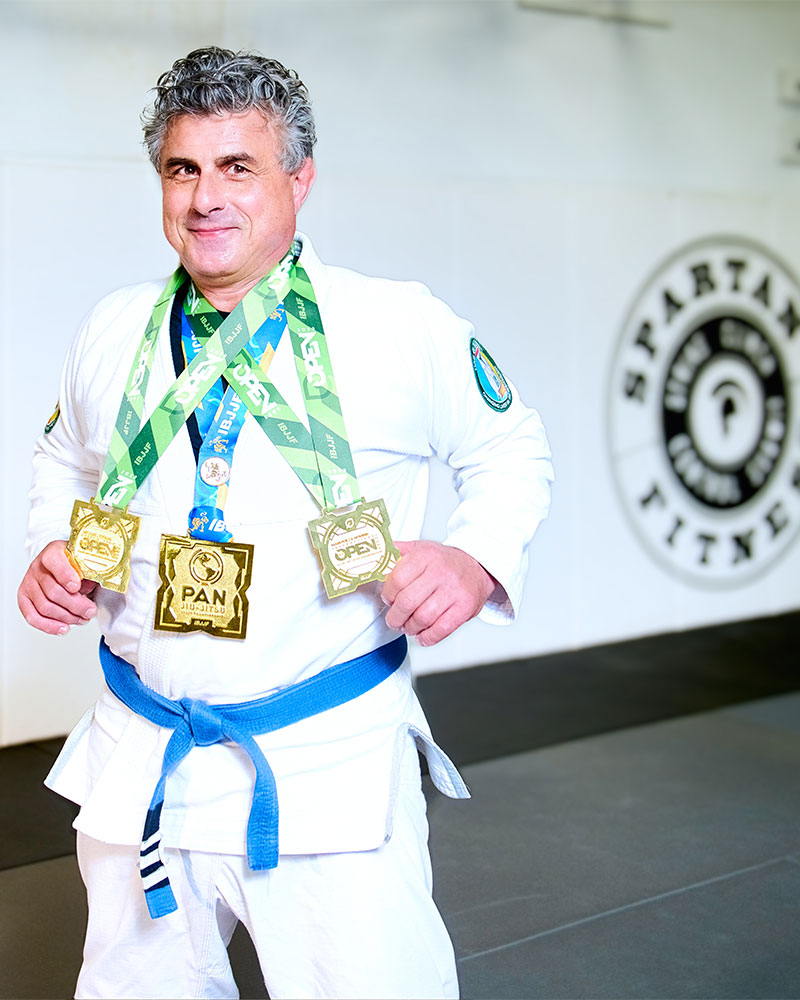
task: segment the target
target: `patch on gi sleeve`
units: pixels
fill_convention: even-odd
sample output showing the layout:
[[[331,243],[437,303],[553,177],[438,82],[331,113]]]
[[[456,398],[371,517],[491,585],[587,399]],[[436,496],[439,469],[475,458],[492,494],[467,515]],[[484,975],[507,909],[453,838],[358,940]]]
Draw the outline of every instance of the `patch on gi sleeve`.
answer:
[[[56,405],[55,410],[47,422],[44,428],[44,433],[49,434],[57,423],[60,415],[60,400]]]
[[[492,358],[482,345],[473,337],[470,341],[470,351],[473,370],[478,387],[485,402],[492,408],[500,412],[505,411],[512,403],[512,393],[504,376]]]

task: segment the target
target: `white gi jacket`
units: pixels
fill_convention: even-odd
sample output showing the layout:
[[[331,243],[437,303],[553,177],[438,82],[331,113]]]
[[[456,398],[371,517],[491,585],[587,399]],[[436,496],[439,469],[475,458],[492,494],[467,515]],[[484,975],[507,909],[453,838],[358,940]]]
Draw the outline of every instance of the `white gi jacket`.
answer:
[[[313,283],[325,330],[362,496],[386,501],[393,538],[411,540],[420,536],[428,484],[428,459],[434,454],[452,466],[460,503],[449,521],[446,542],[473,555],[503,585],[481,615],[500,624],[514,618],[527,566],[527,545],[548,508],[551,468],[541,419],[516,398],[504,413],[490,409],[477,388],[468,347],[472,329],[422,285],[374,278],[322,264],[304,236],[301,261]],[[377,583],[335,600],[327,600],[305,526],[319,511],[296,475],[248,414],[234,457],[224,518],[235,539],[255,545],[247,639],[242,641],[152,631],[161,533],[185,534],[194,496],[195,462],[186,428],[178,434],[129,506],[142,519],[126,595],[97,589],[97,621],[110,649],[134,665],[145,685],[174,700],[185,696],[221,703],[254,699],[391,641]],[[407,661],[394,675],[354,701],[257,739],[275,774],[280,806],[280,850],[291,855],[373,849],[389,837],[403,753],[415,734],[429,732],[412,687]],[[51,539],[67,538],[73,500],[95,496],[129,369],[163,281],[123,288],[102,300],[87,317],[66,359],[60,393],[61,416],[52,431],[37,441],[28,543],[32,559]],[[74,826],[101,842],[135,845],[140,841],[145,812],[159,775],[169,733],[127,710],[107,689],[72,734],[48,778],[49,787],[82,806]],[[194,748],[168,781],[161,825],[164,845],[244,855],[253,768],[241,748],[219,744]],[[269,374],[300,419],[305,415],[289,337],[283,336]],[[144,415],[148,415],[174,380],[167,316],[157,342]]]

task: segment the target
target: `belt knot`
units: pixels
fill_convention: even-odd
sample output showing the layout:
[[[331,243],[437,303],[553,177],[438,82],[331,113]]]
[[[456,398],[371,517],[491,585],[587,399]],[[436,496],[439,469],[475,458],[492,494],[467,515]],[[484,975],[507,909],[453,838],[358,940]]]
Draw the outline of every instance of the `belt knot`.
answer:
[[[226,738],[223,729],[223,721],[220,715],[206,702],[189,698],[182,698],[179,703],[183,709],[184,718],[189,727],[196,744],[200,746],[206,746],[221,742]]]

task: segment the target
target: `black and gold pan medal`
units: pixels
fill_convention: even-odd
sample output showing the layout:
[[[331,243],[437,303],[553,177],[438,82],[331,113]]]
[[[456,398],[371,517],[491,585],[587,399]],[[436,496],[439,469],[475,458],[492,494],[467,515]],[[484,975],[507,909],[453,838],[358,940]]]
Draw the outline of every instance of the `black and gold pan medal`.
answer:
[[[126,592],[130,574],[131,553],[138,535],[140,519],[124,510],[114,508],[104,509],[93,500],[87,501],[75,500],[70,523],[71,531],[65,552],[81,578],[97,582],[104,588],[119,592]]]
[[[389,532],[389,520],[384,500],[359,503],[340,510],[327,511],[320,517],[309,522],[308,528],[311,541],[320,561],[323,584],[329,598],[350,593],[365,583],[383,581],[400,557]]]
[[[162,535],[159,565],[160,584],[156,599],[154,629],[160,631],[186,633],[198,631],[225,638],[244,639],[246,634],[249,603],[246,595],[251,579],[254,547],[250,544],[230,542],[222,543],[182,536]]]

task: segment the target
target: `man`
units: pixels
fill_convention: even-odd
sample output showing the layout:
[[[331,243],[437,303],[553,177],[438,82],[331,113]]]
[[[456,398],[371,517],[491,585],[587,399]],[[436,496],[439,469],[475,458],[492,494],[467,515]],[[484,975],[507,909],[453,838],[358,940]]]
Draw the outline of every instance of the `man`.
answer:
[[[145,142],[162,183],[164,231],[181,262],[173,279],[121,289],[96,305],[67,356],[57,417],[37,443],[29,538],[32,561],[19,589],[20,609],[30,625],[57,636],[97,616],[107,688],[67,741],[47,784],[79,804],[77,853],[90,904],[87,937],[77,997],[236,997],[225,948],[239,919],[252,937],[272,997],[456,997],[453,949],[433,901],[417,747],[426,753],[435,784],[452,797],[468,794],[451,763],[433,742],[411,686],[404,635],[435,644],[478,613],[497,624],[512,620],[522,590],[530,538],[547,511],[551,468],[539,416],[525,407],[466,324],[420,285],[375,279],[322,264],[294,221],[314,182],[314,127],[305,87],[292,71],[259,56],[212,48],[194,51],[162,76],[144,122]],[[453,467],[459,498],[444,544],[418,540],[425,505],[428,459],[434,453]]]

